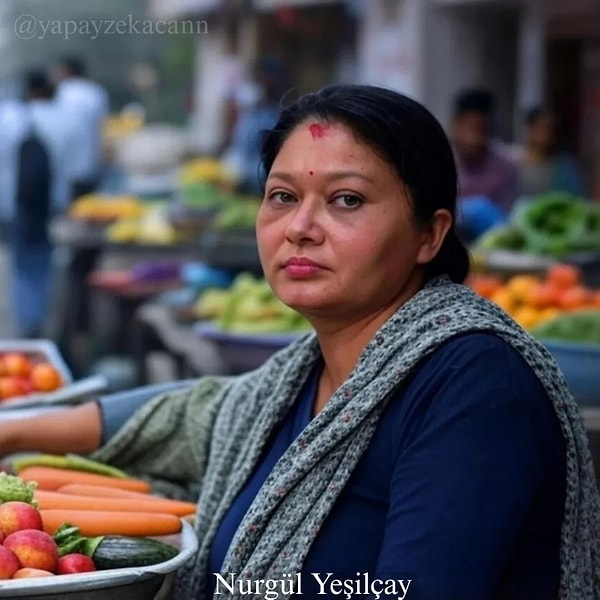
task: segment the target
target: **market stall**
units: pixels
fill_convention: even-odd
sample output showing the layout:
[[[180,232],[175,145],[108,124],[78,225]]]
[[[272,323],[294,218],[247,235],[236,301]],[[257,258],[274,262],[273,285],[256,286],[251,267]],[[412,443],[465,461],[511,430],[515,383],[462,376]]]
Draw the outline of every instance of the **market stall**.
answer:
[[[600,365],[600,205],[561,193],[553,193],[517,204],[507,223],[483,234],[473,247],[474,273],[469,282],[475,291],[497,304],[542,342],[558,362],[575,397],[582,406],[600,406],[598,365]]]

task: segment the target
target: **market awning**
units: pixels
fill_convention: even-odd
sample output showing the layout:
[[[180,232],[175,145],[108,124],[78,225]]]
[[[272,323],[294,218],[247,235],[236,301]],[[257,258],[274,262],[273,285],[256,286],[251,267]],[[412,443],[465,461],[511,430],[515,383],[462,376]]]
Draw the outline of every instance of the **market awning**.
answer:
[[[345,2],[348,0],[253,0],[253,6],[258,10],[273,10],[283,8],[299,8],[318,5],[340,4]]]
[[[225,4],[224,0],[150,0],[149,9],[153,18],[158,19],[176,19],[188,16],[198,16],[209,13]]]

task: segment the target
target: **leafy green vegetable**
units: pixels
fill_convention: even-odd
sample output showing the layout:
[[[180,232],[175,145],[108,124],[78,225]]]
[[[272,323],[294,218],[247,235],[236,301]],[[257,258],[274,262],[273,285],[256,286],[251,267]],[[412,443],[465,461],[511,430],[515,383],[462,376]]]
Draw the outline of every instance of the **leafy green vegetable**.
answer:
[[[512,221],[522,235],[525,247],[528,251],[542,255],[560,257],[572,252],[600,250],[600,207],[569,194],[561,192],[551,192],[518,205],[513,212]]]
[[[11,475],[5,472],[0,472],[0,503],[15,501],[25,502],[37,507],[37,503],[34,499],[34,494],[37,484],[33,482],[26,482],[17,476]]]
[[[548,340],[569,341],[600,346],[600,310],[584,310],[573,313],[569,313],[563,314],[539,326],[532,330],[532,334],[536,337],[542,340]]]

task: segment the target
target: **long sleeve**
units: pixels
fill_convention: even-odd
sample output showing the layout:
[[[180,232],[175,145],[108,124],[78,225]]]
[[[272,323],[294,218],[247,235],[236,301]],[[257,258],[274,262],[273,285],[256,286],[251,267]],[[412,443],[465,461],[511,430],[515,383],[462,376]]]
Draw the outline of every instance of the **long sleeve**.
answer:
[[[200,489],[201,480],[207,464],[212,425],[218,411],[220,392],[225,378],[202,378],[197,385],[159,395],[151,401],[143,403],[108,442],[92,455],[94,459],[117,466],[132,474],[151,480],[155,491],[171,497],[196,499]]]
[[[474,363],[447,383],[434,401],[419,431],[398,458],[391,481],[390,500],[383,541],[376,570],[376,577],[411,579],[412,583],[407,598],[415,600],[489,600],[499,598],[538,600],[550,598],[558,585],[559,564],[550,572],[537,573],[530,558],[519,560],[517,552],[532,509],[555,457],[564,452],[559,425],[550,402],[542,393],[525,395],[502,382],[482,387],[479,364]],[[509,576],[502,567],[515,561],[530,566],[526,576]],[[537,554],[541,564],[552,564],[553,560],[541,561],[547,551],[540,536]],[[519,589],[498,589],[503,579]],[[514,363],[515,371],[524,368]],[[559,477],[553,468],[552,477]]]

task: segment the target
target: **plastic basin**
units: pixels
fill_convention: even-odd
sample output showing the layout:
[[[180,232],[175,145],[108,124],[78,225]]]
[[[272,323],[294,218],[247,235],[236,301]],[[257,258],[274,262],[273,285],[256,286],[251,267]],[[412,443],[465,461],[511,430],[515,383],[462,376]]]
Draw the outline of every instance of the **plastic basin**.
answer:
[[[600,346],[588,344],[580,344],[551,340],[541,340],[554,357],[563,373],[573,395],[579,404],[585,406],[600,406]]]
[[[5,581],[0,582],[0,599],[18,598],[22,599],[43,598],[47,600],[152,600],[163,590],[170,586],[177,571],[190,560],[198,548],[197,538],[192,526],[187,521],[182,521],[182,532],[176,536],[156,538],[179,547],[180,553],[169,561],[147,567],[115,569],[79,574]]]

